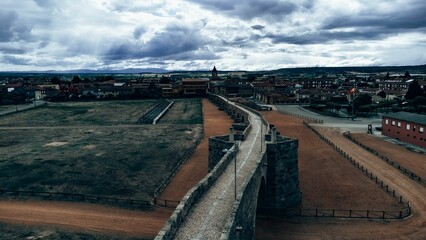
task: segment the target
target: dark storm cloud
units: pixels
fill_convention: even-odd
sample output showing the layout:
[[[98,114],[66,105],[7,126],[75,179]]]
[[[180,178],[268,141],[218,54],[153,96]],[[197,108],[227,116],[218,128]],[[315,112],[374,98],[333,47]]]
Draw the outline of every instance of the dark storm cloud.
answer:
[[[138,42],[140,41],[132,42],[128,41],[119,43],[113,46],[106,55],[106,59],[115,59],[119,60],[126,59],[147,58],[151,57],[156,58],[165,58],[169,56],[175,55],[198,50],[204,46],[206,42],[205,38],[197,31],[199,30],[181,26],[173,25],[165,28],[164,31],[158,33],[146,43]]]
[[[0,53],[7,54],[23,54],[27,52],[24,49],[15,47],[4,46],[0,46]]]
[[[299,45],[316,44],[320,44],[327,43],[333,41],[349,41],[349,42],[357,40],[372,40],[381,39],[394,33],[392,31],[388,31],[373,29],[368,30],[361,31],[339,32],[334,32],[325,30],[316,32],[309,33],[298,35],[294,35],[290,36],[285,34],[280,35],[278,34],[268,34],[264,37],[272,39],[272,43],[285,43]]]
[[[380,12],[380,9],[371,9],[370,11],[362,12],[355,16],[349,15],[345,15],[341,16],[337,15],[326,20],[321,28],[326,30],[352,27],[355,28],[363,28],[370,27],[382,29],[386,31],[390,29],[396,30],[408,30],[421,29],[425,32],[426,24],[426,3],[422,0],[416,0],[414,1],[407,1],[405,6],[400,8],[395,8],[391,11],[385,12]]]
[[[17,57],[9,55],[6,55],[2,57],[3,62],[8,64],[17,65],[29,65],[29,61],[26,59],[21,57]]]
[[[31,31],[31,27],[21,23],[18,21],[19,15],[14,11],[1,11],[0,9],[0,42],[4,42],[24,40],[29,40],[32,38]]]
[[[261,30],[265,28],[265,26],[261,25],[255,25],[251,26],[251,28],[257,30]]]
[[[137,27],[136,27],[133,33],[133,37],[136,39],[139,39],[146,31],[145,27],[143,26],[139,26]]]
[[[218,13],[223,13],[231,17],[236,17],[245,20],[250,20],[257,17],[261,18],[265,20],[269,20],[274,21],[281,20],[290,14],[302,8],[312,7],[311,1],[302,1],[297,5],[293,3],[288,1],[272,0],[250,0],[246,1],[240,0],[241,1],[217,0],[187,0],[201,5],[206,8],[214,11]]]

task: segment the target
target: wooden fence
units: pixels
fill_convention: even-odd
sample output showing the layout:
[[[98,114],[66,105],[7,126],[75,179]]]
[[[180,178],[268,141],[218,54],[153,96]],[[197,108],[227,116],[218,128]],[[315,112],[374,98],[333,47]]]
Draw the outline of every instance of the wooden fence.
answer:
[[[379,153],[373,149],[369,147],[352,137],[352,136],[349,132],[345,132],[343,135],[350,140],[356,144],[360,146],[369,152],[377,156],[383,160],[409,177],[414,180],[423,183],[421,184],[425,184],[426,182],[424,178],[422,178],[416,174],[400,165],[399,163],[393,161],[386,156]]]
[[[150,202],[145,200],[126,199],[98,196],[80,194],[59,192],[54,192],[32,191],[20,191],[0,189],[0,195],[21,196],[26,197],[24,196],[33,197],[41,197],[45,199],[52,200],[59,200],[82,201],[86,201],[96,203],[112,203],[120,205],[129,205],[135,207],[145,207],[150,206]]]
[[[405,208],[404,210],[396,211],[363,210],[353,210],[331,209],[318,209],[289,208],[280,210],[273,209],[275,210],[259,209],[258,213],[262,214],[265,213],[269,215],[273,215],[291,217],[299,217],[336,218],[356,218],[379,219],[402,219],[410,215],[411,215],[410,208]]]
[[[382,212],[382,216],[389,218],[396,218],[400,219],[405,218],[411,215],[411,207],[409,201],[405,199],[402,195],[399,194],[387,184],[381,180],[365,167],[345,152],[333,142],[329,139],[320,133],[306,122],[303,122],[305,126],[312,130],[314,133],[331,146],[341,155],[346,159],[350,161],[352,165],[356,167],[364,173],[368,177],[377,184],[380,188],[384,190],[393,197],[397,199],[399,203],[403,205],[405,209],[401,211],[401,215],[395,213],[399,211],[384,211],[366,210],[355,210],[357,212],[354,213],[366,212],[368,211],[368,218],[375,218],[377,211],[378,212]],[[367,218],[367,214],[364,215],[356,214],[358,217],[365,216],[364,218]],[[354,211],[354,210],[341,210],[342,211]],[[370,213],[374,213],[375,215],[371,215]],[[353,216],[350,213],[349,216]],[[391,217],[393,216],[399,216],[397,217]]]
[[[191,156],[197,147],[199,143],[203,140],[204,134],[203,132],[201,135],[196,141],[184,154],[179,161],[177,165],[173,168],[172,172],[168,175],[156,189],[152,194],[153,198],[153,204],[155,205],[174,208],[178,206],[180,202],[181,201],[162,199],[158,197],[160,194],[169,183],[171,180],[176,174],[181,167]]]
[[[321,124],[323,124],[323,120],[315,118],[302,115],[293,113],[283,110],[280,110],[279,108],[278,112],[300,118],[304,119],[310,123]]]

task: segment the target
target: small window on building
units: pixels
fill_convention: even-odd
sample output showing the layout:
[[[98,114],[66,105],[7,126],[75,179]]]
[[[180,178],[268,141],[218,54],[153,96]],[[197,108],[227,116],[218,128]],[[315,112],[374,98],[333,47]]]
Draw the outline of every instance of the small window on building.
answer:
[[[395,121],[392,121],[392,126],[395,126]]]
[[[385,124],[389,124],[389,120],[387,118],[385,121]]]
[[[424,132],[424,128],[423,127],[419,127],[419,132],[422,133]]]
[[[416,126],[414,124],[413,129],[413,131],[416,131]]]
[[[397,122],[397,126],[400,127],[401,127],[401,122]]]
[[[410,130],[410,124],[406,124],[406,130]]]

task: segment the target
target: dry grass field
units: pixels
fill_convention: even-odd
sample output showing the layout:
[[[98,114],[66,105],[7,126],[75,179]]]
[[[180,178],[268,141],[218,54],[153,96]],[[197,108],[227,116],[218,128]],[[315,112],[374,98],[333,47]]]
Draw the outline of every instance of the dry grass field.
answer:
[[[180,120],[183,110],[179,108],[168,110],[167,124],[151,125],[135,125],[138,118],[152,105],[153,101],[119,101],[97,102],[53,103],[46,107],[2,117],[0,119],[0,148],[2,153],[0,161],[0,180],[2,189],[40,191],[65,192],[121,198],[150,199],[150,195],[162,180],[172,169],[186,151],[202,133],[201,102],[197,100],[178,100],[176,106],[186,106],[185,113],[194,124]]]

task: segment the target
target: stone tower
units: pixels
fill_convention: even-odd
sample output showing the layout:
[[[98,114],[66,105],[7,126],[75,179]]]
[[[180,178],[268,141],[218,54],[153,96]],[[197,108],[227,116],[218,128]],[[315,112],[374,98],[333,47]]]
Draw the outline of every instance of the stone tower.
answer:
[[[217,78],[218,76],[218,72],[215,66],[214,67],[212,70],[212,78]]]

